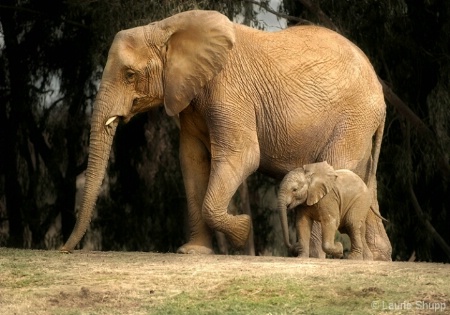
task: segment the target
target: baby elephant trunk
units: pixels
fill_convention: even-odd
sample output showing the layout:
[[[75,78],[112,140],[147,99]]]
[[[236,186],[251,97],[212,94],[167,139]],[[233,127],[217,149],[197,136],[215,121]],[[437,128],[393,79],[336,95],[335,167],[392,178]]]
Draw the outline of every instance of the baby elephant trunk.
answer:
[[[281,225],[283,234],[284,242],[287,248],[291,251],[292,249],[292,244],[290,243],[289,234],[289,230],[287,214],[288,205],[287,204],[285,198],[280,198],[278,204],[278,208]]]

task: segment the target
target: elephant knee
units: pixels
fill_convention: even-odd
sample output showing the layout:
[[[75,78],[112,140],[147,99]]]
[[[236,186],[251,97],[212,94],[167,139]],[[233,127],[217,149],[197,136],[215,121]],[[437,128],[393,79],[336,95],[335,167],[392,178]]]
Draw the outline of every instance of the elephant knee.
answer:
[[[211,229],[221,231],[222,228],[227,225],[228,221],[229,214],[228,214],[226,209],[220,210],[213,204],[209,198],[205,198],[202,209],[202,217],[205,222]]]

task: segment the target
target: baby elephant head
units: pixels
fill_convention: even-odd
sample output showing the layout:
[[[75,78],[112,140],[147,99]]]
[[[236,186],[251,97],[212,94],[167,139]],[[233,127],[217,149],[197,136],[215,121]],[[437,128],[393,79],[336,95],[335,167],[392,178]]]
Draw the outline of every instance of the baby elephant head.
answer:
[[[285,176],[281,183],[278,198],[278,208],[284,236],[285,243],[288,248],[292,247],[289,241],[287,215],[287,210],[291,210],[299,205],[304,204],[310,206],[317,203],[328,193],[334,188],[337,175],[333,167],[325,161],[319,163],[309,164],[291,171]]]
[[[334,187],[337,175],[333,167],[325,161],[324,162],[309,164],[293,170],[286,175],[281,183],[280,188],[279,200],[283,202],[284,206],[290,210],[301,204],[312,205],[316,204],[321,199]]]

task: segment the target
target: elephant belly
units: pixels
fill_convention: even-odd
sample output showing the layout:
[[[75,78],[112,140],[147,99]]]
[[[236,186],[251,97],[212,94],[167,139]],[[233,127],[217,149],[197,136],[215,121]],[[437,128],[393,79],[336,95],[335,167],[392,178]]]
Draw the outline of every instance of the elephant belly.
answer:
[[[260,153],[260,165],[259,170],[263,173],[275,178],[281,178],[290,171],[296,168],[301,167],[306,164],[317,162],[325,148],[330,140],[332,132],[328,130],[325,126],[297,126],[286,129],[286,132],[279,132],[270,136],[264,135],[259,137]]]
[[[260,157],[261,158],[260,162],[259,171],[269,176],[277,179],[281,179],[290,171],[296,168],[301,167],[306,164],[312,163],[316,162],[317,157],[312,154],[299,154],[300,152],[304,152],[307,150],[303,150],[299,150],[293,151],[286,150],[281,153],[279,152],[273,152],[265,150],[261,150]]]

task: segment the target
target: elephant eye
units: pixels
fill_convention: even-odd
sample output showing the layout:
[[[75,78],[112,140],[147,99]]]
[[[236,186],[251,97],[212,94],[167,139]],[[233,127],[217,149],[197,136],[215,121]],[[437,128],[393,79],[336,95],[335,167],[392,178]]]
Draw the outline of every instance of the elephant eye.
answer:
[[[133,83],[135,80],[135,72],[132,70],[127,70],[125,73],[125,78],[128,83]]]
[[[298,191],[298,189],[299,188],[295,187],[291,190],[294,192]]]

